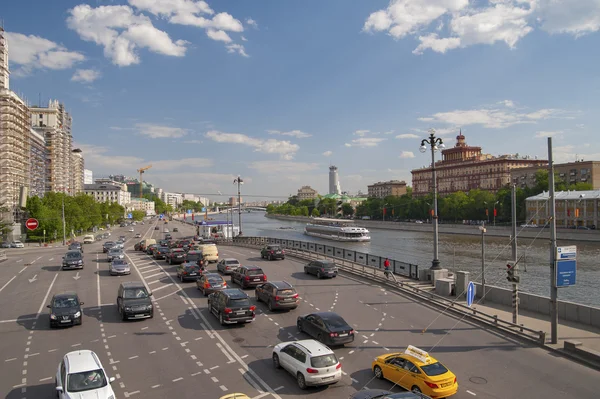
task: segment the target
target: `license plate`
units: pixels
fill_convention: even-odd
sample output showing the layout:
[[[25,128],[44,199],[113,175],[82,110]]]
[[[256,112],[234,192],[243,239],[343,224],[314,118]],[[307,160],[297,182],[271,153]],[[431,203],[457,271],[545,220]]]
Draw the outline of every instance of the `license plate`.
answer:
[[[239,315],[243,315],[247,312],[245,311],[237,311],[236,314]]]
[[[259,278],[255,278],[255,279],[252,280],[254,281],[260,281],[260,279]]]
[[[61,320],[61,323],[67,323],[71,322],[71,320]]]
[[[447,387],[452,385],[452,383],[445,383],[440,385],[443,387]]]
[[[188,275],[192,276],[196,276],[198,274],[196,273],[191,273]]]
[[[345,337],[349,335],[346,333],[342,334],[339,334],[339,337]]]
[[[182,258],[184,256],[180,255],[175,256],[178,258]]]
[[[134,317],[138,318],[145,317],[145,315],[141,314],[136,314]]]
[[[329,380],[334,378],[334,376],[331,376],[327,377],[323,377],[322,380]]]

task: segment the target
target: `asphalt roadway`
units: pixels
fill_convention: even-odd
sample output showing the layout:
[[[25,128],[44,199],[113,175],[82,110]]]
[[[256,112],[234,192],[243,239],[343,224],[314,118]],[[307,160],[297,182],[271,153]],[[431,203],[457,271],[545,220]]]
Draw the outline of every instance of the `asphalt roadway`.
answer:
[[[258,250],[225,246],[219,247],[220,257],[235,257],[243,264],[254,264],[264,268],[269,280],[286,280],[295,286],[302,300],[298,310],[269,312],[264,304],[257,304],[257,320],[247,325],[221,327],[214,316],[207,312],[205,299],[192,282],[180,284],[175,278],[175,267],[132,250],[134,233],[117,227],[110,238],[127,235],[126,253],[132,266],[132,276],[108,276],[108,264],[99,243],[84,245],[86,266],[82,271],[59,271],[64,248],[28,248],[7,250],[9,260],[0,264],[0,393],[11,399],[55,398],[54,379],[58,363],[66,352],[88,348],[98,354],[109,375],[117,378],[113,385],[117,397],[172,398],[218,398],[228,393],[241,392],[255,399],[307,397],[345,398],[363,388],[391,389],[394,384],[374,379],[370,367],[374,357],[387,352],[402,351],[410,344],[427,350],[457,375],[460,387],[454,398],[596,398],[600,373],[536,347],[530,346],[449,316],[371,283],[342,275],[335,279],[319,280],[303,273],[304,262],[291,258],[271,262],[261,259]],[[341,361],[344,374],[342,382],[332,386],[301,391],[292,376],[271,366],[271,348],[279,342],[307,338],[296,330],[296,316],[320,310],[337,312],[358,330],[355,343],[334,349]],[[121,322],[115,304],[119,282],[142,279],[154,293],[155,315],[153,319]],[[50,330],[47,305],[52,295],[64,291],[76,291],[84,303],[83,326]],[[153,224],[134,227],[143,237],[162,236],[163,223],[156,232]],[[179,227],[180,233],[172,233],[175,238],[194,234],[191,227],[177,222],[170,222],[168,228]]]

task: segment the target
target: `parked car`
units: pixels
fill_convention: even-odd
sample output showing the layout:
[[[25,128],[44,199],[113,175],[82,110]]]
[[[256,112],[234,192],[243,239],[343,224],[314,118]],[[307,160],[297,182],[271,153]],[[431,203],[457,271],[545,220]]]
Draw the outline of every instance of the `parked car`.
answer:
[[[152,293],[148,292],[145,286],[142,282],[125,282],[120,284],[118,291],[117,304],[117,308],[122,320],[126,320],[130,318],[153,318],[153,307],[151,299]]]
[[[84,236],[83,241],[84,244],[91,244],[95,242],[95,238],[94,235],[89,234]]]
[[[127,275],[131,274],[130,266],[129,265],[127,261],[123,259],[113,259],[109,266],[109,274],[112,275]]]
[[[183,249],[179,248],[171,248],[166,254],[165,256],[166,262],[170,265],[183,263],[185,260],[185,252]]]
[[[261,249],[261,258],[263,258],[273,261],[271,260],[280,259],[285,259],[285,251],[278,245],[267,245]]]
[[[179,278],[182,283],[186,281],[191,280],[195,281],[200,277],[202,273],[198,264],[189,262],[184,262],[178,266],[177,271],[177,278]]]
[[[24,248],[24,244],[20,241],[16,240],[11,243],[11,247],[14,248]]]
[[[84,261],[83,254],[78,250],[70,250],[63,256],[62,261],[62,270],[69,269],[84,269]]]
[[[299,316],[297,320],[297,328],[299,332],[303,332],[323,343],[329,345],[343,345],[354,341],[354,329],[340,316],[333,312],[318,312],[306,315]]]
[[[250,300],[247,294],[241,290],[236,288],[229,288],[214,292],[208,296],[208,309],[214,316],[218,318],[221,325],[240,323],[248,323],[254,321],[256,307],[250,303]]]
[[[115,381],[115,377],[107,377],[105,370],[96,354],[89,350],[81,349],[66,354],[58,366],[55,378],[55,391],[58,398],[63,399],[90,397],[102,399],[107,399],[114,398],[115,394],[110,384]]]
[[[236,271],[231,274],[231,283],[236,283],[242,287],[243,289],[251,287],[255,287],[267,281],[267,276],[260,267],[254,266],[240,266]]]
[[[272,349],[272,358],[273,364],[276,369],[284,369],[294,376],[300,389],[305,389],[309,386],[317,386],[334,384],[340,381],[342,377],[342,371],[341,364],[333,351],[328,347],[317,341],[309,339],[297,341],[279,343]]]
[[[255,297],[258,302],[262,301],[262,302],[266,303],[270,311],[277,309],[296,309],[299,304],[299,296],[294,287],[289,283],[285,281],[271,281],[257,286],[255,290]]]
[[[241,266],[238,260],[233,258],[227,258],[220,260],[217,264],[217,271],[223,273],[221,274],[227,275],[231,274],[234,272]]]
[[[206,296],[216,291],[228,288],[227,287],[227,283],[220,274],[214,273],[203,273],[196,281],[197,288],[201,291],[204,296]]]
[[[338,269],[336,265],[333,261],[327,260],[313,260],[303,267],[306,274],[311,274],[316,275],[319,279],[327,277],[335,278],[338,273]]]
[[[49,319],[50,321],[50,327],[52,328],[60,326],[78,325],[82,325],[82,311],[81,307],[84,303],[80,301],[78,295],[74,292],[66,292],[68,293],[56,294],[53,296],[49,305],[46,307],[50,309]]]

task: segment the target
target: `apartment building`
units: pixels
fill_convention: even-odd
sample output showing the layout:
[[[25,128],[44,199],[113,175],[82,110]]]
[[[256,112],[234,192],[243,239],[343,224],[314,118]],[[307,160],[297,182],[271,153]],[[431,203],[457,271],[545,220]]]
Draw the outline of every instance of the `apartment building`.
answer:
[[[29,196],[34,196],[43,197],[46,192],[46,188],[48,153],[44,138],[34,130],[30,128],[30,171]]]
[[[457,137],[456,145],[452,148],[442,150],[442,160],[435,163],[438,191],[440,195],[446,195],[460,191],[467,192],[473,189],[479,189],[494,193],[511,182],[511,171],[522,168],[533,167],[537,168],[547,166],[547,160],[540,160],[526,156],[515,154],[496,156],[482,153],[482,148],[467,145],[465,137],[461,132]],[[432,168],[429,166],[411,171],[412,175],[413,197],[422,197],[432,192]]]
[[[84,184],[92,184],[93,182],[93,171],[88,169],[84,169]]]
[[[71,181],[72,193],[77,194],[83,192],[84,182],[84,171],[85,169],[84,164],[84,160],[81,149],[72,149],[71,168]]]
[[[155,208],[155,202],[144,198],[131,198],[131,202],[128,204],[127,209],[129,211],[136,210],[145,212],[147,216],[156,215]]]
[[[591,183],[593,190],[600,189],[600,161],[582,161],[557,164],[555,163],[554,167],[556,176],[567,184],[570,185],[578,183]],[[547,170],[547,167],[532,167],[516,169],[511,171],[511,181],[519,187],[524,188],[529,188],[534,187],[537,183],[535,177],[538,170],[542,169]]]
[[[393,180],[383,182],[378,182],[368,186],[368,196],[382,199],[388,196],[401,196],[407,193],[407,184],[405,181]]]
[[[50,100],[47,107],[36,106],[30,107],[31,115],[31,125],[35,131],[44,137],[48,153],[46,191],[61,191],[71,194],[75,194],[72,175],[72,137],[71,131],[72,119],[70,115],[66,110],[64,105],[57,100]]]
[[[174,210],[175,209],[180,205],[182,204],[183,200],[183,194],[179,193],[174,193],[166,192],[162,192],[161,200],[167,204],[172,206]]]
[[[88,184],[84,185],[83,192],[88,195],[92,196],[97,202],[102,202],[117,203],[122,206],[127,207],[131,202],[131,193],[127,191],[126,185],[120,184],[101,183],[101,184],[96,183],[94,184]]]
[[[309,199],[311,200],[317,198],[318,194],[319,193],[310,186],[303,186],[298,190],[297,194],[297,198],[300,200],[304,200]]]

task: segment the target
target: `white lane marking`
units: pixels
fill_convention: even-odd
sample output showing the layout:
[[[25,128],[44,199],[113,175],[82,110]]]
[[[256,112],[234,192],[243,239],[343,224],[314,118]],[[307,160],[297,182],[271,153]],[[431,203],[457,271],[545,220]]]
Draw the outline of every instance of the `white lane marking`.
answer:
[[[97,304],[98,308],[101,308],[101,302],[100,283],[100,274],[101,273],[97,272]],[[96,258],[97,270],[99,270],[98,255],[99,254],[96,254]]]
[[[269,395],[271,393],[267,392],[264,392],[250,399],[260,399],[264,397]]]
[[[218,383],[219,381],[216,377],[212,376],[214,377],[211,377],[211,379],[214,383]]]
[[[151,265],[139,267],[139,270],[142,270],[147,269],[151,267],[154,267],[154,264],[151,264]]]
[[[161,290],[168,287],[172,286],[172,284],[166,284],[168,285],[164,285],[160,287],[156,288],[151,291],[155,292]]]
[[[274,392],[275,390],[276,392],[285,388],[284,386],[280,386],[276,388],[274,388]]]
[[[214,366],[209,369],[212,370],[219,368],[218,364],[217,366]]]
[[[49,261],[53,261],[54,260],[53,256],[52,258],[49,258]]]
[[[178,377],[180,378],[173,379],[172,382],[177,382],[183,380],[183,377]]]
[[[40,382],[47,381],[52,379],[55,377],[45,377],[47,378],[43,378],[38,381]]]
[[[20,321],[27,321],[36,320],[36,317],[30,317],[26,318],[15,319],[7,320],[0,320],[0,323],[10,323]]]
[[[83,345],[81,343],[77,343],[77,344],[70,345],[73,347],[77,347]]]
[[[13,361],[18,359],[16,358],[9,358],[11,359],[6,359],[5,362],[8,362]]]
[[[13,276],[11,279],[0,288],[0,292],[2,292],[6,287],[7,286],[18,276]]]
[[[148,282],[147,285],[148,285],[160,282],[160,280],[153,280],[155,281]]]
[[[474,396],[476,396],[476,394],[468,390],[466,390],[466,392]]]
[[[20,274],[27,269],[28,266],[26,266],[17,273]]]
[[[205,332],[209,337],[218,339],[223,346],[243,368],[239,370],[246,370],[244,376],[253,376],[267,391],[271,393],[274,399],[282,399],[257,373],[246,364],[244,360],[240,358],[238,354],[230,347],[217,331],[212,328],[204,328]],[[182,296],[191,303],[193,302],[186,292],[181,289],[182,288],[171,275],[165,272],[167,276],[179,290],[182,290]],[[210,325],[209,321],[196,305],[194,304],[192,310],[191,308],[192,313],[196,313],[201,318],[205,325]],[[132,260],[130,256],[127,254],[125,255],[136,270],[136,271],[143,281],[145,282],[145,280],[139,271],[136,264]],[[164,268],[155,262],[157,266],[164,270]]]
[[[23,261],[23,259],[18,259],[20,260],[16,260],[16,263],[19,263]]]
[[[357,382],[358,384],[358,380],[357,380],[353,378],[351,378],[351,381],[356,384]]]
[[[201,370],[200,372],[197,372],[190,375],[192,376],[196,376],[203,373],[202,372]]]
[[[224,392],[228,390],[224,385],[220,385],[220,389]]]
[[[157,273],[156,273],[152,275],[146,277],[145,275],[146,278],[151,278],[156,277],[161,275],[165,275],[164,274],[163,272],[159,272]]]
[[[161,386],[161,384],[159,384],[151,386],[151,389],[155,389]]]
[[[155,300],[153,301],[158,301],[166,298],[175,294],[179,292],[179,290],[175,291],[171,293],[161,297],[153,299]]]
[[[38,317],[42,314],[42,310],[44,309],[46,302],[54,284],[58,276],[58,273],[55,273],[55,275],[50,285],[42,302],[39,308],[37,314],[38,314],[37,318]]]
[[[250,385],[251,385],[258,391],[262,393],[264,393],[264,392],[258,385],[250,375],[250,374],[245,371],[246,370],[239,368],[241,369],[238,369],[240,372]]]

